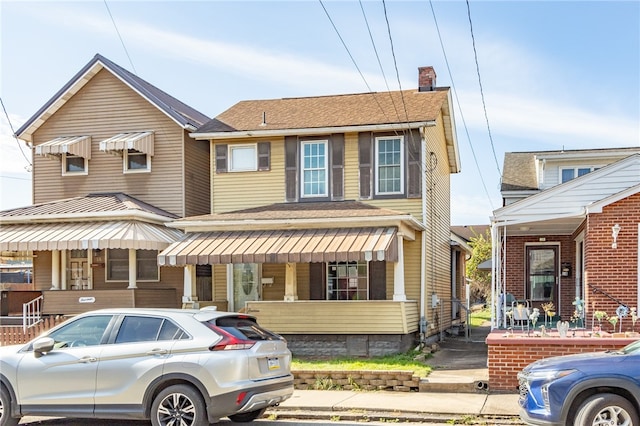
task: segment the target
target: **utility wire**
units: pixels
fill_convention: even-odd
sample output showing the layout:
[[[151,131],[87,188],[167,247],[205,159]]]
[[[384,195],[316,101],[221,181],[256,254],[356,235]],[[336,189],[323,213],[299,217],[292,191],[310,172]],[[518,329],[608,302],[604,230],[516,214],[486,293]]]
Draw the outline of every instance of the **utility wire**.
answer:
[[[4,112],[7,121],[11,130],[12,135],[18,145],[18,149],[19,148],[21,153],[29,165],[26,167],[28,172],[32,171],[29,169],[33,166],[31,162],[24,152],[21,144],[18,138],[15,133],[15,131],[12,124],[9,116],[6,109],[1,97],[0,98],[0,103]]]
[[[477,52],[476,48],[472,22],[470,9],[469,0],[466,0],[467,9],[473,48],[477,74],[482,102],[484,111],[485,119],[487,125],[487,129],[492,151],[496,165],[499,176],[503,176],[502,175],[497,157],[489,124],[486,105],[480,73]]]
[[[385,20],[386,22],[388,35],[390,43],[393,61],[396,73],[396,77],[398,82],[398,86],[400,91],[401,99],[406,119],[408,121],[409,119],[403,92],[398,70],[396,57],[394,47],[393,41],[390,28],[385,0],[382,1],[383,7]]]
[[[119,31],[115,21],[106,0],[103,0],[111,20],[116,31],[120,41],[135,75],[137,75],[137,72],[125,44],[123,39]]]
[[[467,125],[465,120],[464,115],[457,92],[449,63],[437,20],[432,0],[429,1],[437,33],[447,68],[453,91],[460,114],[463,125],[476,166],[486,195],[492,210],[495,210],[483,176],[482,170],[479,164],[469,133]]]

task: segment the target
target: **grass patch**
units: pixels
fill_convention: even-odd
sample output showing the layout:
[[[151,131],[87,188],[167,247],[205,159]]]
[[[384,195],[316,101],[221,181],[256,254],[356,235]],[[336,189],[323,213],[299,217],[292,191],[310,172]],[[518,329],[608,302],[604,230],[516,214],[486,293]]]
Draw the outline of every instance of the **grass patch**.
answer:
[[[416,351],[404,354],[392,355],[380,357],[364,358],[343,357],[328,359],[302,358],[294,358],[292,361],[292,370],[325,370],[329,371],[334,370],[359,371],[368,370],[408,370],[421,377],[427,376],[431,372],[431,367],[419,361],[413,360],[417,353]]]
[[[477,311],[471,313],[470,318],[470,327],[476,327],[484,325],[484,323],[491,320],[491,313],[490,309],[487,308]]]

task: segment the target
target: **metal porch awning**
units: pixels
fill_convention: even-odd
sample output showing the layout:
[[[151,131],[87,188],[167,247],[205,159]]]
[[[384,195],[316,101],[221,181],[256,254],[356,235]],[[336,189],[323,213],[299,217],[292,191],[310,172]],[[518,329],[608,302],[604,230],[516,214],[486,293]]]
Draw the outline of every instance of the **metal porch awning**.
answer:
[[[91,136],[68,136],[66,137],[59,137],[35,146],[35,151],[36,155],[57,155],[70,154],[76,156],[82,157],[87,159],[91,159]]]
[[[40,251],[86,249],[132,248],[136,249],[163,250],[173,243],[180,240],[184,235],[181,231],[161,225],[135,221],[106,221],[102,222],[72,222],[2,225],[0,229],[0,251]]]
[[[173,244],[157,256],[159,265],[181,266],[193,264],[269,263],[298,263],[354,261],[398,261],[397,240],[397,229],[393,227],[381,228],[346,228],[282,230],[234,231],[219,231],[191,233],[183,240]]]

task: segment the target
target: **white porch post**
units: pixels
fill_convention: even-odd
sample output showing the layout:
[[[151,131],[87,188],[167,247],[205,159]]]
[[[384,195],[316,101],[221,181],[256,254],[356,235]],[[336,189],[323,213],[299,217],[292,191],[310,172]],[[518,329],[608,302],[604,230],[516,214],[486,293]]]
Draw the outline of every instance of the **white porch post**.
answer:
[[[404,266],[403,243],[403,239],[402,235],[398,232],[397,238],[397,242],[398,246],[397,250],[398,256],[398,261],[394,265],[394,290],[393,301],[405,301],[407,300],[405,292],[404,275]]]
[[[51,273],[52,283],[51,290],[60,290],[60,251],[56,250],[52,250],[52,258]]]
[[[137,272],[136,249],[129,248],[129,282],[128,289],[136,289],[137,287],[136,280]]]
[[[187,304],[191,304],[193,301],[193,296],[195,287],[196,277],[196,270],[195,265],[185,265],[184,270],[183,296],[182,298],[183,308]]]
[[[67,253],[69,253],[65,250],[59,251],[60,255],[60,287],[63,291],[67,289]]]
[[[297,267],[297,263],[287,263],[285,273],[285,290],[284,301],[291,302],[298,300],[297,289],[297,273],[296,275]]]

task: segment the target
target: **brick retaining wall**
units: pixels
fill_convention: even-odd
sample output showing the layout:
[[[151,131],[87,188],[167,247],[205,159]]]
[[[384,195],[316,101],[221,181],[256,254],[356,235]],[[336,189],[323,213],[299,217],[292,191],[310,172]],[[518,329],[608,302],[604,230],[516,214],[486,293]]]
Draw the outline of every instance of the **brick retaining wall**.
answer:
[[[389,370],[375,371],[334,371],[312,370],[301,370],[297,371],[293,371],[295,388],[303,390],[317,389],[326,390],[330,389],[353,390],[376,390],[399,391],[407,392],[419,390],[420,377],[414,375],[413,371],[393,371]]]
[[[529,364],[537,360],[554,356],[602,351],[612,349],[619,349],[638,339],[638,337],[586,337],[578,336],[574,337],[560,338],[556,335],[551,337],[529,337],[519,334],[514,334],[510,337],[505,337],[505,333],[501,331],[494,331],[488,335],[486,340],[488,347],[488,359],[489,387],[492,391],[517,392],[517,373]]]

